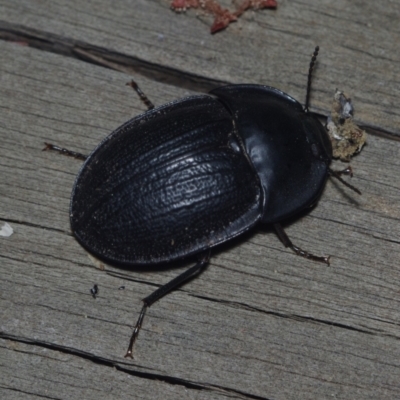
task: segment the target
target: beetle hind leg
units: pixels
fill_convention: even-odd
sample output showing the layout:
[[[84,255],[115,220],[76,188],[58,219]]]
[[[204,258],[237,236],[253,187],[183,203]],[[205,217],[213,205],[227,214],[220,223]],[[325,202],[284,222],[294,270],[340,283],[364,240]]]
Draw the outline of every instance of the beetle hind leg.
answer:
[[[329,267],[330,263],[330,256],[316,256],[294,245],[289,238],[283,228],[281,224],[277,223],[273,224],[273,225],[278,237],[284,245],[285,247],[289,247],[290,248],[298,255],[311,260],[326,263]]]
[[[148,307],[149,307],[158,300],[160,299],[182,284],[194,277],[203,271],[208,264],[210,257],[210,250],[208,250],[202,254],[198,262],[193,266],[166,284],[157,289],[157,290],[144,299],[142,300],[144,304],[140,313],[136,324],[131,336],[127,352],[124,357],[128,357],[133,358],[133,347],[138,335],[143,322],[144,317]]]

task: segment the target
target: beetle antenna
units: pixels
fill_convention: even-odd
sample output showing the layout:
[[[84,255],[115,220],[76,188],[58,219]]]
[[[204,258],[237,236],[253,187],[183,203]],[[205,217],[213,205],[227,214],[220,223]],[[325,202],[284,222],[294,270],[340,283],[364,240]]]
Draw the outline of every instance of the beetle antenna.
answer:
[[[342,179],[340,175],[342,174],[340,173],[346,173],[347,169],[343,171],[335,171],[330,168],[328,168],[329,175],[339,180],[340,182],[360,195],[361,195],[361,191],[352,185]],[[349,174],[348,172],[347,174]]]
[[[309,68],[307,85],[306,100],[304,110],[306,112],[310,111],[309,110],[309,103],[310,97],[311,85],[312,73],[315,65],[319,50],[319,46],[316,46],[313,54],[311,59]]]

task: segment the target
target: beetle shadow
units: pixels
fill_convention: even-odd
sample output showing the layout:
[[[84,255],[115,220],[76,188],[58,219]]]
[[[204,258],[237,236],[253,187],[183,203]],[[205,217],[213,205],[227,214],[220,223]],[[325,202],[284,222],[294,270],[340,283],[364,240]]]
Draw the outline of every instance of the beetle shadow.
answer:
[[[189,267],[197,262],[197,255],[192,255],[185,258],[168,262],[157,263],[153,264],[130,264],[118,262],[114,260],[110,260],[97,254],[94,254],[85,248],[89,255],[93,256],[98,260],[107,265],[122,271],[132,271],[141,273],[142,272],[158,272],[167,270],[172,269],[177,269],[187,267]],[[108,270],[107,273],[112,275],[116,275],[118,273]]]
[[[345,186],[335,179],[331,178],[330,180],[335,188],[345,199],[348,203],[352,205],[357,207],[361,206],[361,201],[357,200],[359,195],[351,191]],[[304,217],[308,215],[318,206],[319,202],[324,200],[320,199],[310,207],[299,212],[295,215],[291,217],[284,220],[280,221],[280,223],[284,229],[290,227],[293,223],[297,223]],[[276,234],[272,224],[260,224],[257,229],[265,233],[269,233]]]
[[[108,260],[105,258],[93,254],[85,247],[86,251],[97,259],[106,264],[122,271],[147,272],[158,272],[162,271],[189,268],[197,263],[203,252],[188,256],[181,259],[165,262],[153,264],[135,264],[131,265]],[[210,260],[212,260],[215,256],[228,251],[251,239],[259,230],[262,223],[252,227],[252,228],[240,235],[226,242],[221,243],[211,248],[211,255]],[[119,273],[109,270],[107,273],[114,275]],[[273,231],[270,226],[269,231]],[[265,229],[263,228],[263,233]]]
[[[97,255],[96,257],[107,264],[122,271],[132,271],[140,273],[159,272],[169,270],[175,270],[189,268],[197,263],[202,254],[201,252],[178,260],[154,264],[142,264],[129,265],[108,260]],[[225,242],[219,244],[211,248],[211,255],[210,260],[212,261],[214,257],[229,251],[238,246],[251,240],[258,233],[276,235],[275,231],[272,224],[264,224],[260,222],[247,231]],[[314,207],[312,207],[282,222],[282,226],[286,227],[297,221],[311,212]],[[118,272],[108,271],[109,274],[113,275],[118,274]]]

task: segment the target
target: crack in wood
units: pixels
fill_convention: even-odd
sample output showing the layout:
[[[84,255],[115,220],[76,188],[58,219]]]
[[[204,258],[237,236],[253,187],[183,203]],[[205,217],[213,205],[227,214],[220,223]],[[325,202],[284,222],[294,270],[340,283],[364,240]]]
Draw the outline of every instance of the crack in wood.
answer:
[[[58,400],[59,398],[48,396],[42,394],[38,395],[40,394],[34,392],[30,392],[13,388],[4,386],[1,385],[0,388],[5,390],[9,390],[14,392],[19,393],[25,394],[31,396],[43,398],[47,399]]]
[[[157,374],[149,372],[143,372],[126,368],[122,364],[135,368],[135,363],[131,363],[116,362],[106,358],[97,356],[81,350],[33,339],[11,335],[0,331],[0,339],[36,346],[70,355],[79,357],[97,364],[113,368],[121,372],[134,376],[146,379],[153,380],[162,381],[169,384],[182,386],[188,389],[196,390],[215,391],[238,396],[243,399],[266,400],[271,400],[268,398],[254,395],[227,387],[209,384],[205,383],[205,384],[193,382],[186,380],[166,375]],[[139,368],[145,368],[138,365],[136,365]]]
[[[29,222],[20,220],[10,219],[4,219],[3,217],[2,221],[7,222],[11,224],[15,224],[19,225],[24,226],[41,229],[46,229],[47,231],[60,233],[65,234],[72,236],[72,234],[70,231],[66,231],[64,230],[38,224],[36,224]]]
[[[291,319],[296,321],[305,322],[312,322],[321,324],[331,326],[342,328],[348,330],[375,336],[389,336],[385,334],[381,335],[371,331],[365,330],[348,325],[339,323],[332,321],[320,319],[293,314],[287,314],[270,311],[268,311],[245,304],[231,301],[221,300],[204,296],[189,294],[195,298],[204,299],[212,302],[225,304],[231,306],[235,308],[258,312],[262,313],[266,315],[270,315],[275,316],[280,318]],[[392,335],[388,335],[396,339],[400,339],[400,338]]]
[[[142,59],[113,51],[109,49],[96,46],[81,41],[75,40],[51,33],[30,28],[21,25],[9,23],[5,21],[0,21],[0,40],[18,42],[37,49],[66,56],[77,59],[134,76],[139,75],[146,77],[155,81],[161,82],[184,89],[206,93],[215,88],[221,86],[231,83],[226,81],[215,80],[173,68],[162,65],[155,64]],[[376,126],[360,125],[360,128],[367,131],[367,133],[392,140],[400,141],[400,137],[398,132],[392,132]],[[328,115],[312,112],[317,116],[325,119]]]
[[[70,57],[81,60],[132,75],[138,74],[157,81],[189,90],[208,93],[212,89],[230,83],[207,78],[186,72],[170,67],[158,65],[139,58],[115,52],[109,49],[96,46],[80,41],[71,39],[54,34],[30,28],[20,25],[8,23],[4,21],[0,21],[0,40],[18,42],[37,49]]]

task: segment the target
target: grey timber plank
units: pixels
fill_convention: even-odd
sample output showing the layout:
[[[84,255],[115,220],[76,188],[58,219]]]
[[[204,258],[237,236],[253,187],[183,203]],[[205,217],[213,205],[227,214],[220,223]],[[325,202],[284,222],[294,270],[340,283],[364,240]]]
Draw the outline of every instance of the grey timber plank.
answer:
[[[122,372],[116,368],[82,358],[78,358],[73,355],[55,351],[48,348],[10,341],[0,340],[0,344],[2,375],[2,384],[1,391],[3,400],[16,399],[50,398],[55,399],[77,399],[81,398],[90,399],[117,399],[131,398],[140,399],[159,398],[172,399],[210,399],[210,391],[192,389],[190,394],[183,386],[170,384],[156,379],[145,379]],[[231,398],[223,394],[213,393],[212,398],[224,399]]]
[[[15,232],[10,238],[0,238],[0,352],[0,393],[2,398],[48,397],[55,398],[83,397],[88,398],[215,398],[318,399],[332,397],[343,399],[392,399],[400,397],[399,284],[399,187],[400,142],[370,135],[366,149],[351,162],[356,175],[352,182],[363,191],[361,198],[330,181],[318,205],[309,215],[287,227],[288,232],[295,243],[315,253],[332,255],[332,267],[315,264],[295,256],[284,248],[273,234],[262,228],[216,251],[207,270],[197,279],[166,297],[150,308],[136,346],[133,361],[122,359],[134,321],[140,310],[140,300],[161,284],[175,276],[184,268],[145,272],[107,266],[102,270],[96,267],[70,233],[68,215],[69,195],[81,162],[40,150],[46,140],[87,154],[108,133],[131,116],[143,111],[144,107],[125,85],[130,76],[66,57],[0,41],[0,68],[0,194],[1,198],[0,219],[12,225]],[[139,82],[154,103],[160,104],[188,94],[187,90],[143,78]],[[99,298],[93,299],[88,292],[95,282],[100,286]]]
[[[326,0],[316,3],[311,0],[301,1],[279,1],[277,11],[267,10],[245,13],[237,24],[231,24],[227,30],[212,36],[202,14],[193,10],[183,15],[178,15],[169,9],[170,0],[121,0],[116,7],[113,2],[104,0],[93,0],[89,2],[54,0],[33,1],[29,0],[0,0],[0,30],[28,32],[33,29],[39,32],[39,36],[51,42],[54,35],[59,35],[74,48],[77,40],[88,49],[101,48],[104,55],[116,58],[121,55],[131,56],[152,65],[218,81],[238,83],[247,82],[265,84],[280,88],[299,99],[304,99],[305,82],[309,57],[317,43],[322,49],[314,85],[312,105],[316,111],[327,114],[330,103],[331,94],[337,87],[348,92],[355,101],[357,112],[356,116],[360,123],[399,135],[400,114],[398,105],[400,101],[400,54],[398,50],[400,39],[400,2],[386,0],[378,2],[371,0],[364,1]]]

